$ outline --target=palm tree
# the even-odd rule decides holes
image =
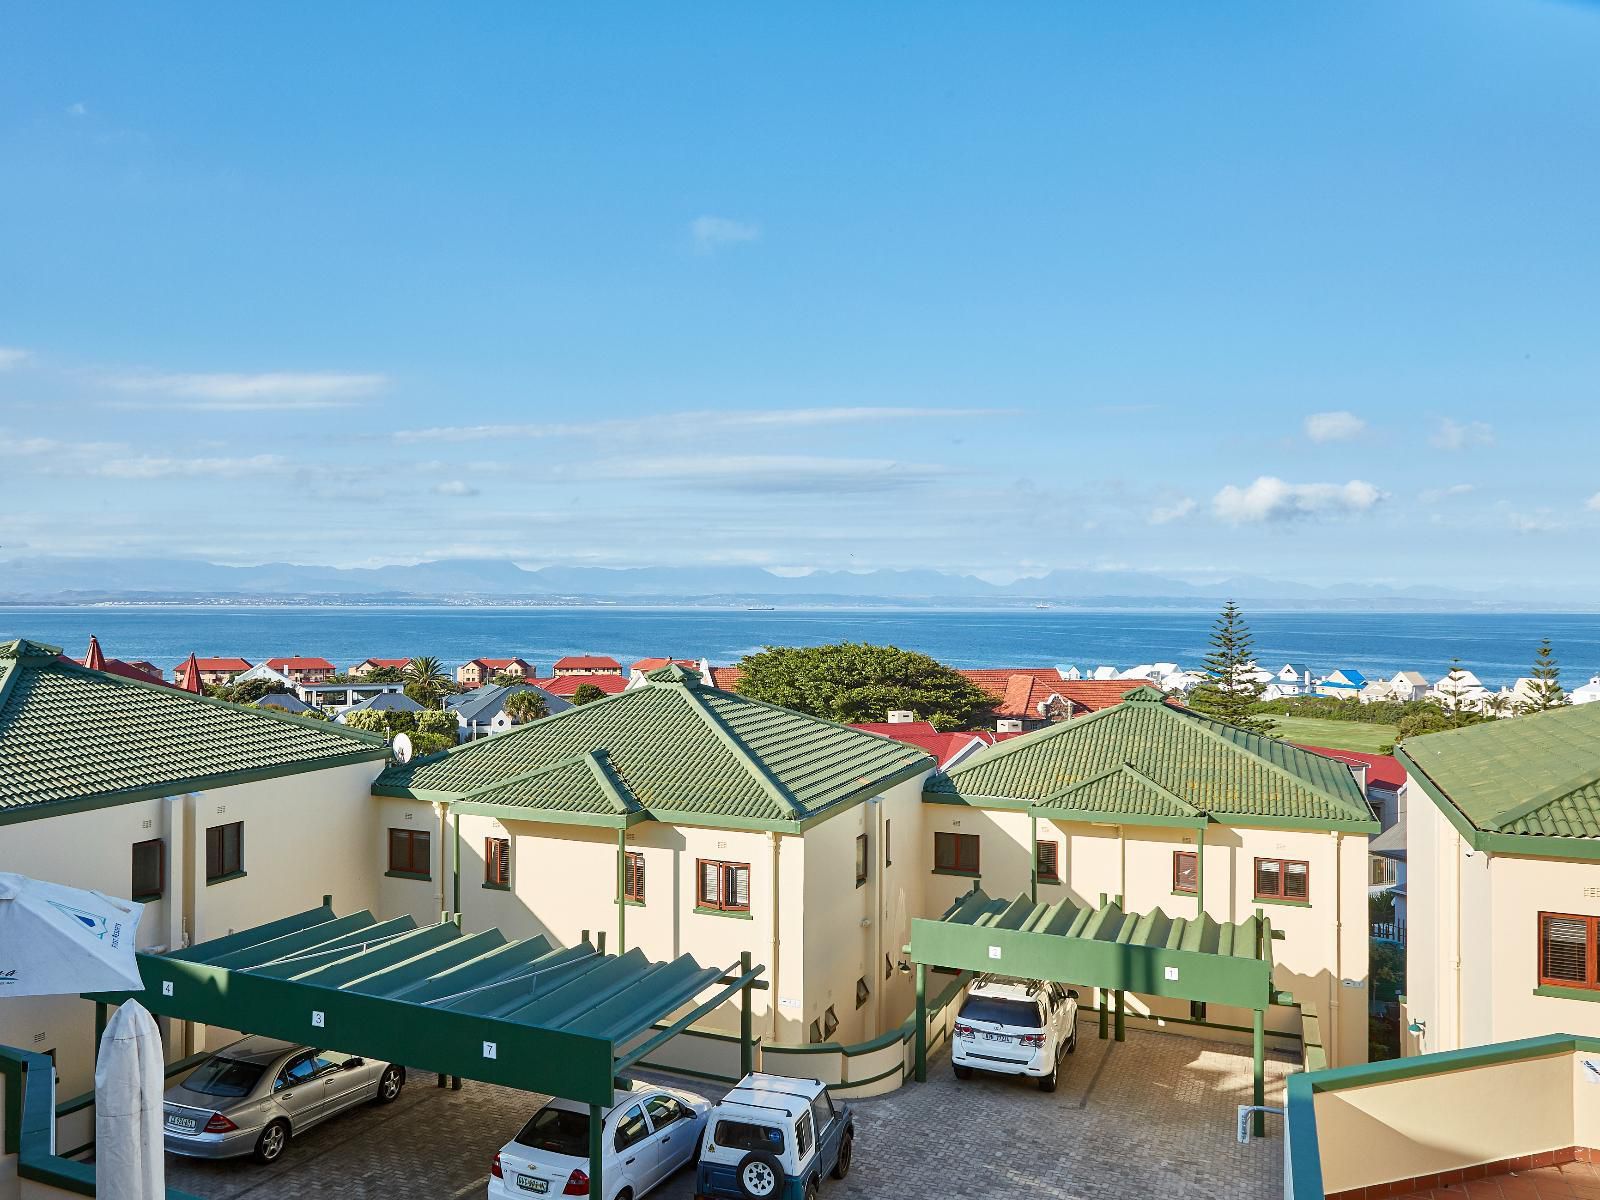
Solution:
[[[540,693],[530,688],[514,693],[505,700],[503,710],[514,723],[521,724],[549,715],[548,706]]]
[[[1498,719],[1507,715],[1513,711],[1511,697],[1504,693],[1496,693],[1485,698],[1483,702],[1485,710],[1489,715]],[[1516,711],[1520,712],[1520,707]]]
[[[406,684],[406,694],[427,708],[439,708],[440,699],[449,684],[449,677],[439,659],[433,656],[416,656],[410,660],[404,670],[404,677]]]

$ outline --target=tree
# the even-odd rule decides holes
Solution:
[[[526,682],[525,676],[502,671],[496,673],[489,682],[498,686],[512,686]]]
[[[1497,719],[1504,717],[1513,712],[1513,704],[1510,696],[1502,692],[1487,696],[1483,703],[1484,710],[1488,715]]]
[[[362,677],[361,682],[368,683],[401,683],[405,682],[404,672],[398,668],[390,666],[375,667]]]
[[[570,702],[575,706],[582,706],[597,700],[604,699],[607,694],[597,685],[590,683],[582,683],[576,687]]]
[[[450,679],[439,659],[433,656],[418,656],[411,658],[402,674],[406,684],[405,694],[425,708],[435,709],[440,707],[442,696],[448,692]]]
[[[526,689],[515,692],[504,701],[503,709],[509,718],[516,724],[523,724],[549,715],[548,706],[543,697],[537,690]]]
[[[459,721],[454,712],[442,710],[428,710],[415,714],[415,728],[418,734],[425,735],[446,737],[452,745],[459,741]]]
[[[273,680],[261,679],[251,679],[227,684],[217,689],[216,694],[219,698],[238,704],[250,704],[259,701],[266,696],[277,694],[286,694],[289,690],[286,686]]]
[[[1528,699],[1524,705],[1524,712],[1539,712],[1565,706],[1569,703],[1566,693],[1561,685],[1559,665],[1554,656],[1550,640],[1546,638],[1542,640],[1537,651],[1531,674],[1531,685]]]
[[[740,661],[739,694],[843,723],[884,721],[889,710],[909,710],[943,730],[966,726],[993,705],[993,698],[964,676],[927,655],[890,646],[848,642],[816,647],[769,647]]]
[[[1260,701],[1265,687],[1256,676],[1252,639],[1239,606],[1228,600],[1213,628],[1210,652],[1204,660],[1204,681],[1192,690],[1188,699],[1189,706],[1196,711],[1249,732],[1271,735],[1273,724],[1255,715],[1254,708]]]
[[[386,719],[387,713],[374,710],[362,710],[345,714],[342,723],[350,729],[387,735],[389,731]]]
[[[1464,696],[1469,686],[1466,681],[1466,676],[1458,657],[1452,659],[1450,669],[1445,680],[1439,682],[1438,689],[1441,695],[1444,711],[1451,718],[1459,717],[1465,710]]]

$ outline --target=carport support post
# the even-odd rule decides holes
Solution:
[[[1255,1137],[1264,1136],[1265,1129],[1264,1113],[1259,1110],[1264,1103],[1264,1010],[1256,1007],[1253,1011],[1253,1102],[1257,1109],[1253,1116]]]
[[[454,922],[458,929],[462,927],[461,874],[461,837],[459,823],[460,814],[452,809],[450,815],[453,834],[453,888]]]
[[[592,1197],[604,1197],[602,1176],[603,1164],[603,1155],[602,1150],[605,1110],[603,1106],[591,1104],[590,1109],[589,1136],[589,1189],[588,1194]]]
[[[108,1004],[101,1002],[95,1002],[95,1040],[93,1050],[92,1059],[97,1065],[100,1046],[108,1022]]]
[[[626,950],[626,826],[619,826],[617,837],[617,888],[618,934],[617,954],[623,954]],[[745,971],[749,970],[749,963],[745,962]],[[748,1003],[748,989],[746,989],[746,1003]]]
[[[741,1079],[751,1074],[754,1068],[753,1055],[753,1036],[752,989],[748,982],[741,990],[741,1026],[740,1031]],[[751,972],[752,961],[751,952],[747,950],[740,953],[740,972],[743,977]]]
[[[920,962],[916,964],[915,1061],[914,1077],[916,1082],[925,1082],[927,1077],[927,1034],[926,1030],[927,1014],[926,965]]]
[[[1037,814],[1030,810],[1030,844],[1031,848],[1030,899],[1035,905],[1038,901],[1038,843]]]
[[[1115,1041],[1120,1042],[1125,1041],[1125,993],[1121,988],[1115,991]]]
[[[1109,1011],[1105,988],[1096,988],[1096,1002],[1098,1017],[1098,1032],[1100,1040],[1106,1040],[1108,1036],[1108,1017]]]

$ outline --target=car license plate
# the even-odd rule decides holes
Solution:
[[[198,1119],[177,1115],[166,1115],[165,1124],[168,1129],[188,1133],[195,1133],[199,1127]]]
[[[519,1173],[516,1178],[519,1189],[535,1194],[545,1194],[548,1189],[548,1181],[541,1178]]]
[[[987,1041],[1009,1043],[1013,1039],[1008,1035],[989,1032],[984,1035]]]

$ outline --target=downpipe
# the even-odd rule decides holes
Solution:
[[[1240,1144],[1247,1144],[1251,1141],[1253,1121],[1249,1118],[1256,1114],[1269,1114],[1279,1116],[1285,1116],[1285,1109],[1280,1107],[1248,1105],[1239,1105],[1238,1109],[1237,1124],[1237,1139]]]

